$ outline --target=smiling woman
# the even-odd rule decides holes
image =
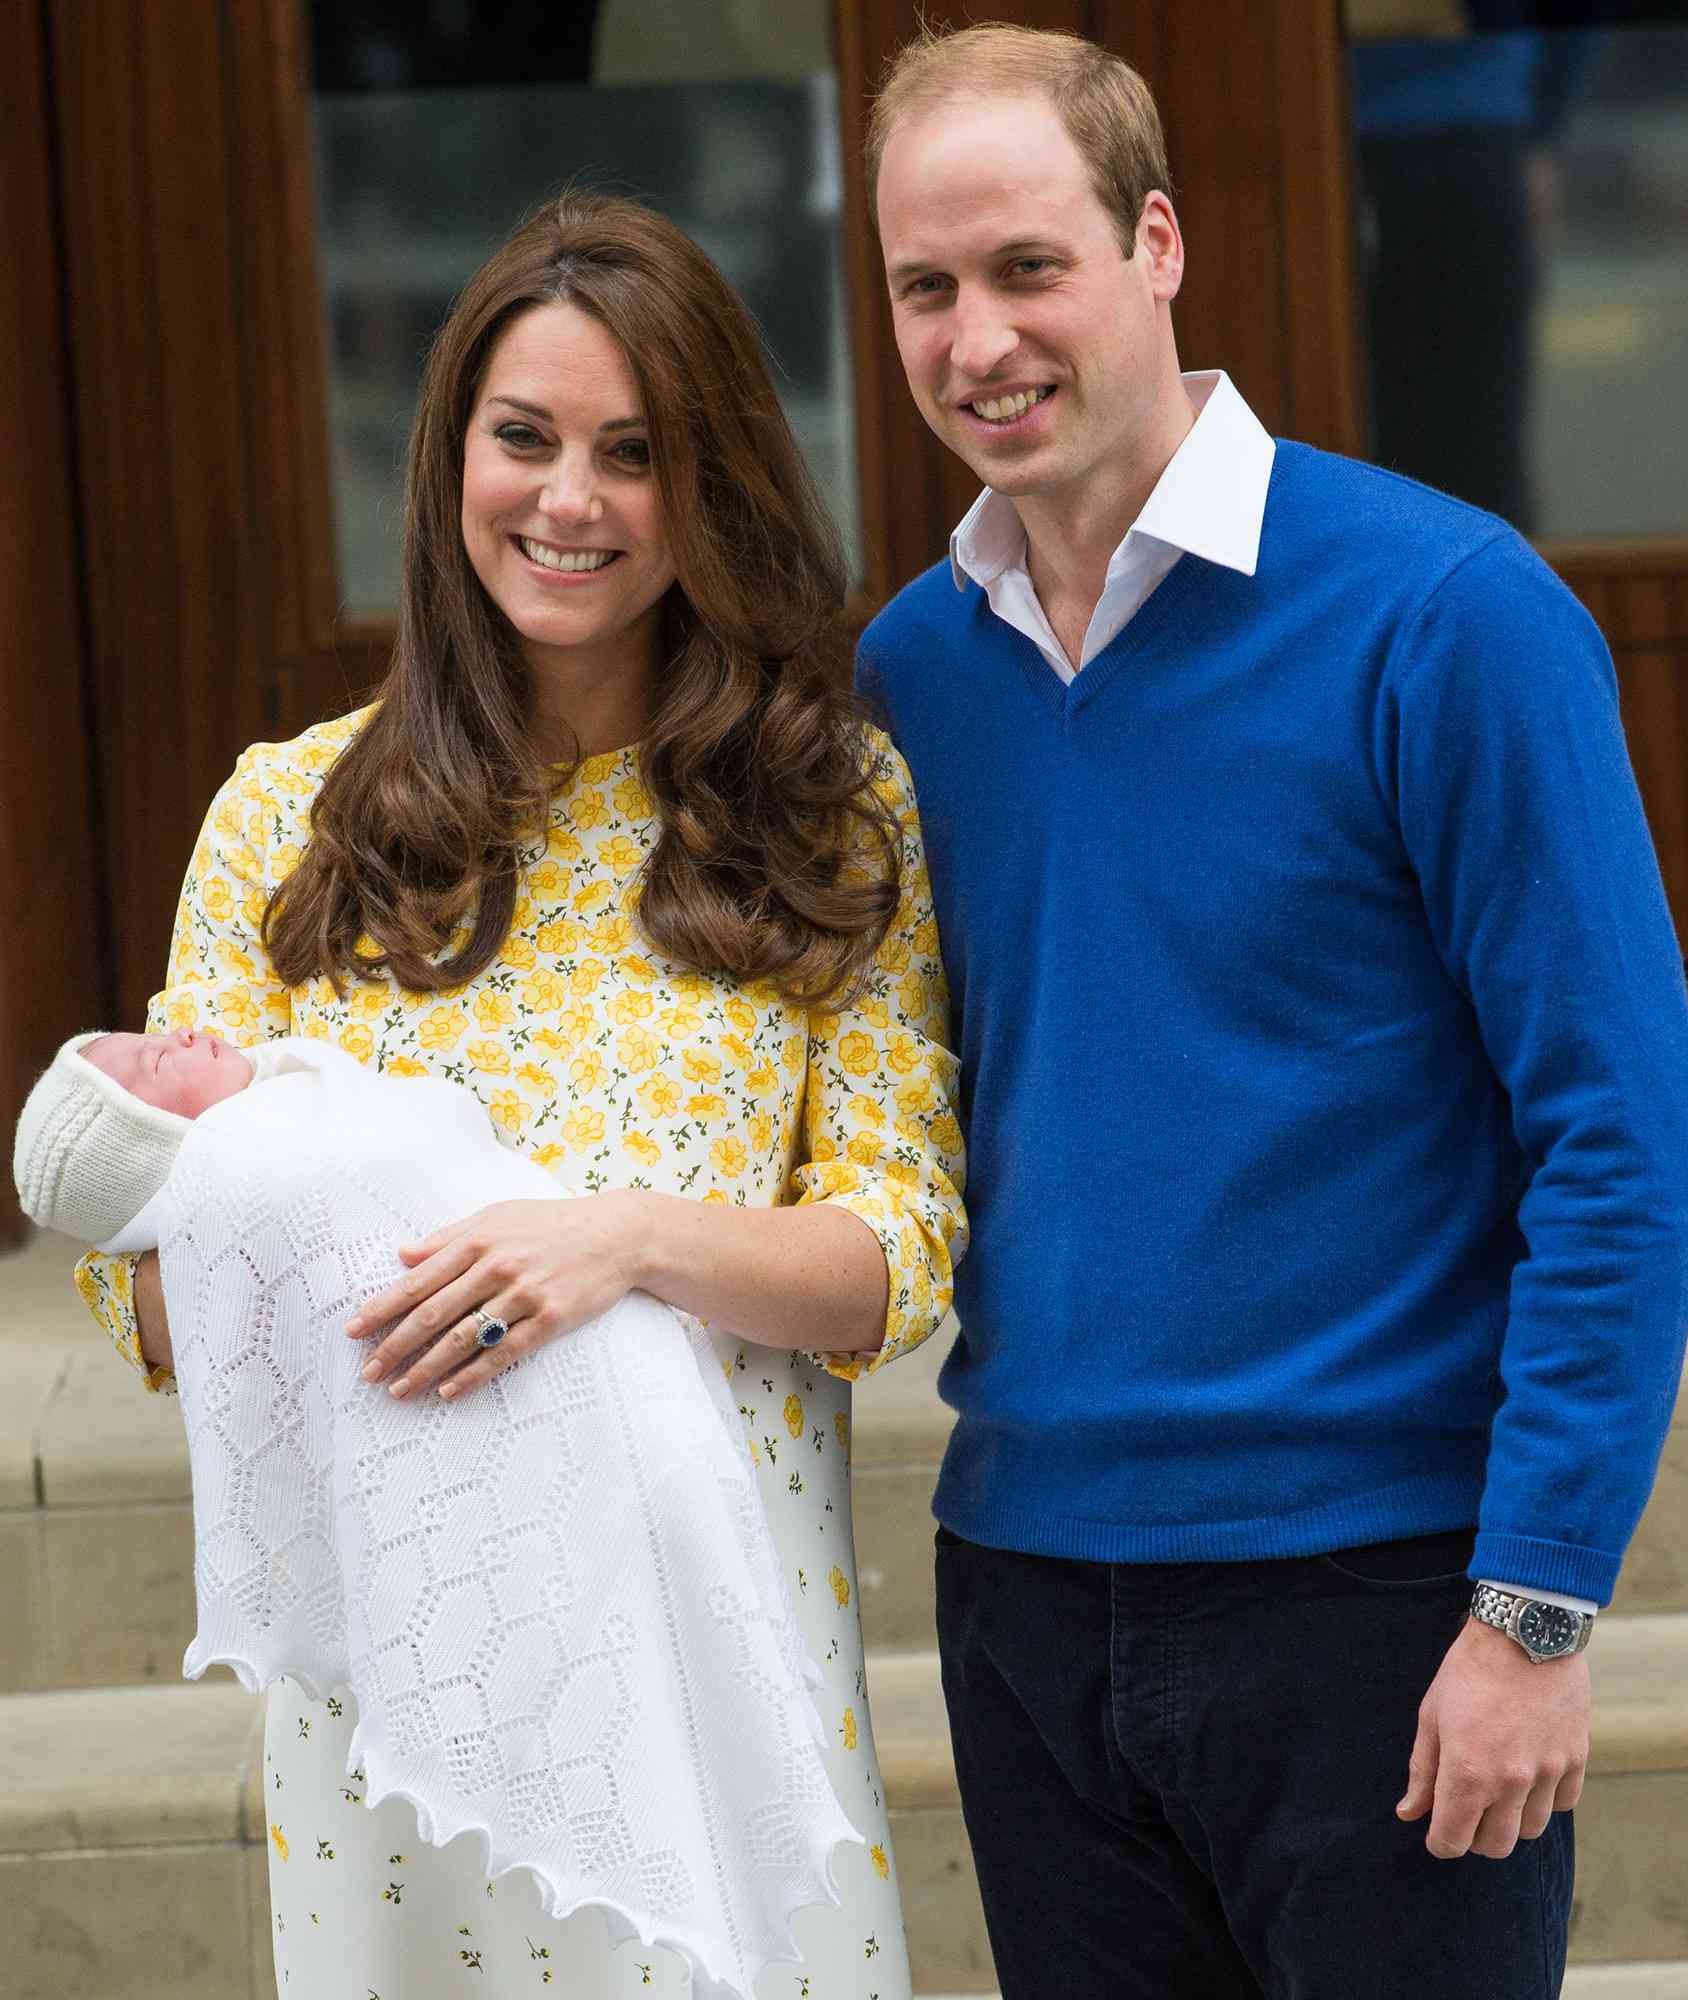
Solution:
[[[505,1199],[388,1249],[409,1276],[348,1298],[356,1393],[418,1425],[496,1401],[475,1391],[641,1290],[703,1322],[748,1424],[760,1495],[817,1678],[832,1785],[864,1844],[836,1858],[837,1905],[797,1912],[793,1950],[817,2000],[905,2000],[910,1987],[851,1593],[848,1382],[924,1338],[944,1315],[965,1230],[945,993],[917,818],[902,762],[844,692],[843,567],[744,309],[704,253],[671,224],[632,201],[570,194],[541,208],[468,282],[431,348],[408,459],[399,640],[373,707],[246,754],[210,810],[185,888],[155,1029],[325,1039],[385,1076],[446,1078],[475,1092],[491,1124],[576,1199]],[[480,1853],[434,1847],[403,1800],[364,1811],[351,1697],[308,1700],[287,1684],[270,1701],[277,1970],[294,1991],[456,1992],[466,1956],[511,1992],[543,1956],[578,2000],[682,1991],[687,1969],[672,1954],[611,1939],[592,1908],[549,1914],[527,1883],[489,1879]],[[135,1274],[95,1255],[79,1281],[126,1353],[163,1370],[170,1343],[155,1261]],[[668,1880],[674,1856],[625,1852],[610,1808],[569,1827],[612,1908],[621,1873]],[[520,1558],[480,1538],[454,1600],[542,1589]],[[456,1755],[453,1723],[496,1664],[465,1642],[463,1681],[419,1727]],[[584,1659],[614,1638],[584,1614],[571,1631]],[[301,1880],[302,1833],[317,1837],[323,1866]],[[806,1593],[809,1572],[839,1575],[843,1594]],[[808,1437],[800,1469],[781,1457],[785,1431]],[[759,1381],[785,1421],[757,1420]]]

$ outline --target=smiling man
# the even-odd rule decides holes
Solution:
[[[1403,479],[1268,436],[1224,374],[1181,375],[1171,316],[1185,259],[1152,98],[1126,64],[1072,37],[988,26],[920,40],[900,56],[875,107],[868,159],[899,347],[922,416],[986,485],[941,564],[906,588],[863,635],[859,668],[915,773],[962,1058],[973,1234],[942,1391],[959,1414],[936,1497],[939,1637],[964,1806],[1005,1999],[1273,1994],[1548,2000],[1562,1977],[1589,1696],[1583,1649],[1649,1491],[1679,1378],[1688,1305],[1688,1009],[1680,957],[1626,753],[1611,662],[1583,609],[1505,523]]]

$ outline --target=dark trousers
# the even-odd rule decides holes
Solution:
[[[1027,1556],[984,1548],[939,1530],[935,1573],[943,1678],[965,1817],[1004,2000],[1428,2000],[1553,2000],[1563,1977],[1573,1869],[1572,1816],[1558,1813],[1541,1839],[1520,1842],[1509,1859],[1433,1860],[1424,1847],[1426,1824],[1396,1820],[1420,1703],[1469,1606],[1469,1531],[1271,1563],[1115,1565]]]

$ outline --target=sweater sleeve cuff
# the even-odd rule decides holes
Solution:
[[[1477,1578],[1512,1579],[1500,1586],[1539,1595],[1550,1591],[1589,1601],[1596,1608],[1609,1604],[1621,1563],[1621,1553],[1508,1533],[1479,1529],[1468,1573]]]

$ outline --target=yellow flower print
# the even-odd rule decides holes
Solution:
[[[241,844],[229,847],[225,859],[230,872],[241,882],[254,882],[260,879],[261,871],[257,856],[249,845]]]
[[[949,1156],[959,1156],[963,1149],[963,1137],[957,1120],[948,1112],[943,1112],[929,1122],[928,1134],[932,1143]]]
[[[328,1022],[320,1018],[314,1017],[305,1022],[300,1031],[305,1038],[326,1042],[331,1039],[331,1030]]]
[[[861,1186],[861,1175],[856,1167],[839,1164],[831,1164],[826,1167],[819,1178],[820,1191],[827,1196],[855,1191]]]
[[[804,1429],[804,1410],[801,1399],[793,1392],[785,1400],[783,1411],[784,1420],[789,1436],[793,1439],[801,1439]]]
[[[907,938],[892,933],[884,939],[876,955],[875,963],[879,969],[894,974],[901,974],[907,970],[911,962],[911,950]]]
[[[501,954],[505,964],[518,971],[530,971],[537,963],[537,950],[531,939],[518,935],[510,935],[506,940]]]
[[[589,938],[594,949],[611,956],[618,954],[633,936],[633,921],[628,917],[618,913],[610,913],[600,917],[591,927]]]
[[[894,1093],[894,1100],[898,1108],[908,1114],[912,1115],[931,1109],[937,1100],[935,1091],[930,1076],[924,1076],[903,1086]]]
[[[616,1047],[619,1061],[631,1073],[637,1074],[653,1069],[661,1056],[661,1045],[649,1031],[640,1027],[630,1027],[618,1037]]]
[[[539,950],[549,954],[565,955],[578,950],[587,938],[586,926],[571,918],[563,918],[544,923],[537,931],[535,941]]]
[[[844,1036],[838,1046],[838,1060],[848,1073],[855,1076],[865,1076],[873,1074],[877,1068],[877,1053],[871,1038],[859,1031],[852,1031]]]
[[[553,826],[548,835],[547,846],[548,853],[570,860],[578,859],[583,852],[582,844],[573,832],[564,827]]]
[[[769,1065],[764,1064],[748,1072],[745,1079],[745,1088],[752,1096],[761,1097],[771,1096],[778,1091],[779,1083],[777,1072]]]
[[[478,1024],[484,1029],[491,1030],[510,1026],[515,1018],[515,1006],[507,995],[493,988],[483,988],[474,998],[472,1009]]]
[[[554,1077],[549,1071],[534,1063],[530,1062],[522,1065],[515,1073],[517,1078],[539,1097],[548,1100],[555,1095],[557,1085]]]
[[[643,984],[650,984],[657,978],[656,968],[644,957],[633,954],[625,954],[620,961],[620,969],[624,978],[631,979]]]
[[[704,1205],[729,1206],[727,1196],[719,1189],[712,1188],[703,1197]],[[752,1456],[759,1463],[755,1448],[754,1441],[752,1441]]]
[[[603,1112],[591,1107],[578,1107],[571,1112],[562,1129],[563,1138],[576,1152],[583,1152],[603,1141],[605,1122]]]
[[[840,1024],[836,1014],[821,1014],[813,1017],[810,1025],[813,1038],[823,1043],[828,1042],[837,1034]]]
[[[234,907],[233,894],[227,882],[218,876],[205,883],[202,892],[202,898],[206,912],[214,920],[220,922],[226,921],[232,916]]]
[[[830,1137],[823,1133],[814,1138],[811,1150],[811,1158],[818,1163],[830,1162],[838,1158],[838,1147]]]
[[[404,1055],[397,1055],[387,1060],[383,1074],[404,1078],[413,1078],[424,1077],[430,1074],[426,1066],[412,1058]]]
[[[623,780],[615,789],[612,795],[616,811],[624,818],[636,820],[650,817],[654,810],[653,801],[641,782],[636,778],[629,777]]]
[[[906,1162],[894,1159],[886,1162],[884,1170],[887,1178],[908,1187],[918,1186],[920,1176],[918,1168]]]
[[[879,1157],[880,1145],[875,1138],[867,1134],[856,1134],[847,1143],[846,1156],[857,1165],[871,1169]]]
[[[714,1085],[720,1082],[722,1075],[722,1065],[717,1058],[705,1051],[697,1050],[686,1050],[682,1057],[682,1072],[689,1081]]]
[[[530,1045],[557,1054],[566,1054],[575,1046],[575,1042],[548,1028],[533,1031],[530,1037]]]
[[[677,1005],[664,1011],[660,1017],[660,1023],[665,1033],[674,1038],[682,1038],[695,1032],[703,1024],[701,1015],[689,1007]]]
[[[931,993],[926,979],[917,971],[909,971],[898,986],[898,996],[905,1015],[917,1023],[924,1023],[931,1005]]]
[[[132,1300],[132,1286],[131,1265],[126,1261],[115,1261],[111,1268],[110,1286],[113,1298],[121,1305],[127,1306]]]
[[[534,1013],[555,1012],[562,1007],[567,998],[567,986],[555,972],[542,968],[534,971],[524,984],[521,995],[522,1005]]]
[[[850,1447],[850,1418],[846,1412],[836,1411],[834,1417],[834,1428],[839,1446],[847,1455]]]
[[[261,886],[255,885],[248,889],[241,903],[242,914],[255,933],[261,925],[270,900],[266,892]]]
[[[655,1004],[650,995],[641,992],[623,991],[617,995],[610,1009],[611,1019],[620,1026],[646,1021],[653,1014]]]
[[[272,876],[277,883],[287,880],[296,869],[303,857],[303,849],[296,843],[289,842],[277,847],[271,858]]]
[[[806,1052],[806,1039],[799,1035],[792,1035],[785,1040],[781,1049],[781,1064],[789,1072],[794,1073],[802,1067]]]
[[[726,1000],[722,1010],[725,1017],[742,1037],[754,1034],[756,1024],[756,1016],[753,1009],[741,998],[735,995]]]
[[[735,1137],[725,1137],[715,1141],[710,1147],[710,1158],[722,1174],[734,1178],[742,1173],[747,1165],[748,1157],[743,1143]]]
[[[913,931],[913,943],[916,951],[926,957],[937,957],[939,945],[938,929],[935,918],[929,917],[918,924]]]
[[[862,1015],[872,1026],[883,1031],[890,1026],[890,1012],[884,1001],[873,996],[861,1001],[859,1010]]]
[[[921,1059],[919,1045],[911,1035],[901,1030],[892,1033],[888,1041],[885,1060],[888,1068],[899,1075],[910,1075],[919,1066]]]
[[[932,1301],[932,1290],[930,1278],[926,1265],[922,1262],[915,1266],[911,1286],[911,1302],[917,1311],[923,1313],[930,1309]]]
[[[533,895],[548,899],[557,897],[567,879],[554,862],[548,859],[530,871],[526,879],[529,890]]]
[[[596,1050],[587,1049],[571,1063],[569,1072],[572,1085],[582,1094],[588,1094],[600,1088],[607,1076],[607,1069]]]
[[[555,1144],[548,1144],[533,1151],[530,1156],[535,1163],[548,1170],[553,1166],[567,1157],[565,1148]]]
[[[98,1313],[102,1302],[101,1288],[92,1270],[80,1265],[75,1272],[75,1284],[85,1304],[91,1312]],[[121,1267],[113,1265],[113,1270]]]
[[[576,965],[569,978],[570,989],[577,996],[589,995],[595,992],[609,968],[602,960],[586,959]]]
[[[701,1003],[712,991],[710,982],[695,972],[688,971],[676,975],[671,982],[671,988],[678,999],[693,1005]]]
[[[366,1062],[374,1051],[374,1038],[372,1030],[364,1023],[358,1022],[349,1024],[342,1029],[338,1038],[339,1046],[361,1062]]]
[[[594,829],[606,823],[612,817],[608,805],[601,793],[586,791],[579,794],[571,803],[569,808],[570,816],[578,828],[585,830]]]
[[[627,835],[617,835],[602,845],[599,851],[601,861],[619,875],[627,874],[637,867],[643,859],[643,851]]]
[[[721,1036],[720,1046],[738,1068],[745,1070],[751,1069],[756,1061],[755,1054],[750,1045],[735,1033]]]
[[[876,1843],[870,1847],[869,1854],[872,1865],[881,1879],[887,1879],[889,1874],[889,1861],[883,1846]]]
[[[577,774],[580,781],[587,785],[600,785],[615,772],[619,760],[617,752],[601,752],[588,757],[579,765]]]
[[[828,1365],[830,1373],[847,1381],[853,1382],[858,1379],[862,1371],[862,1361],[859,1355],[853,1353],[846,1355],[834,1355],[829,1357]]]
[[[237,948],[226,940],[217,940],[216,955],[220,968],[226,976],[251,980],[258,978],[258,968],[249,954]]]
[[[662,1149],[645,1133],[630,1130],[623,1138],[623,1149],[646,1166],[655,1166],[662,1159]]]
[[[279,1824],[272,1823],[269,1830],[271,1839],[280,1858],[285,1864],[289,1859],[289,1846]]]
[[[564,1038],[567,1047],[575,1047],[593,1033],[596,1023],[591,1010],[577,1006],[569,1006],[561,1013],[558,1024],[559,1032]]]
[[[468,1027],[467,1017],[461,1008],[453,1006],[437,1007],[422,1019],[418,1027],[418,1041],[422,1047],[434,1050],[450,1051]]]
[[[249,992],[242,988],[236,988],[219,995],[216,1004],[217,1012],[225,1024],[237,1034],[257,1029],[260,1019],[258,1010]]]
[[[857,1724],[853,1707],[846,1707],[843,1712],[841,1723],[841,1734],[845,1751],[855,1751],[858,1744]]]
[[[519,1134],[532,1115],[531,1109],[512,1088],[494,1094],[488,1111],[493,1120],[514,1134]]]
[[[372,1020],[381,1014],[389,1003],[391,995],[383,985],[361,986],[352,994],[349,1004],[350,1012],[360,1020]]]
[[[877,1129],[883,1127],[886,1114],[881,1104],[876,1099],[857,1092],[847,1100],[846,1108],[855,1118]]]
[[[834,1564],[829,1573],[828,1581],[838,1607],[843,1609],[849,1605],[851,1595],[849,1582],[841,1568]]]
[[[924,1143],[924,1125],[917,1119],[900,1114],[893,1122],[893,1128],[897,1136],[909,1144],[918,1147]]]
[[[509,1073],[511,1066],[509,1052],[503,1044],[493,1039],[487,1039],[468,1043],[465,1052],[470,1064],[480,1073],[494,1075],[504,1075]]]
[[[704,1093],[694,1095],[685,1102],[688,1115],[705,1122],[725,1116],[728,1107],[724,1098],[715,1094]]]
[[[649,1114],[655,1117],[671,1117],[680,1107],[680,1094],[673,1082],[663,1075],[652,1075],[643,1079],[637,1088],[637,1094]]]
[[[513,906],[511,917],[511,928],[518,930],[525,930],[531,921],[534,912],[531,896],[521,895]]]
[[[171,1001],[166,1010],[166,1027],[172,1031],[194,1026],[198,1019],[197,1001],[191,995],[179,996]]]
[[[747,1127],[751,1149],[757,1156],[766,1155],[771,1148],[773,1137],[773,1122],[770,1116],[759,1113],[750,1118]]]

